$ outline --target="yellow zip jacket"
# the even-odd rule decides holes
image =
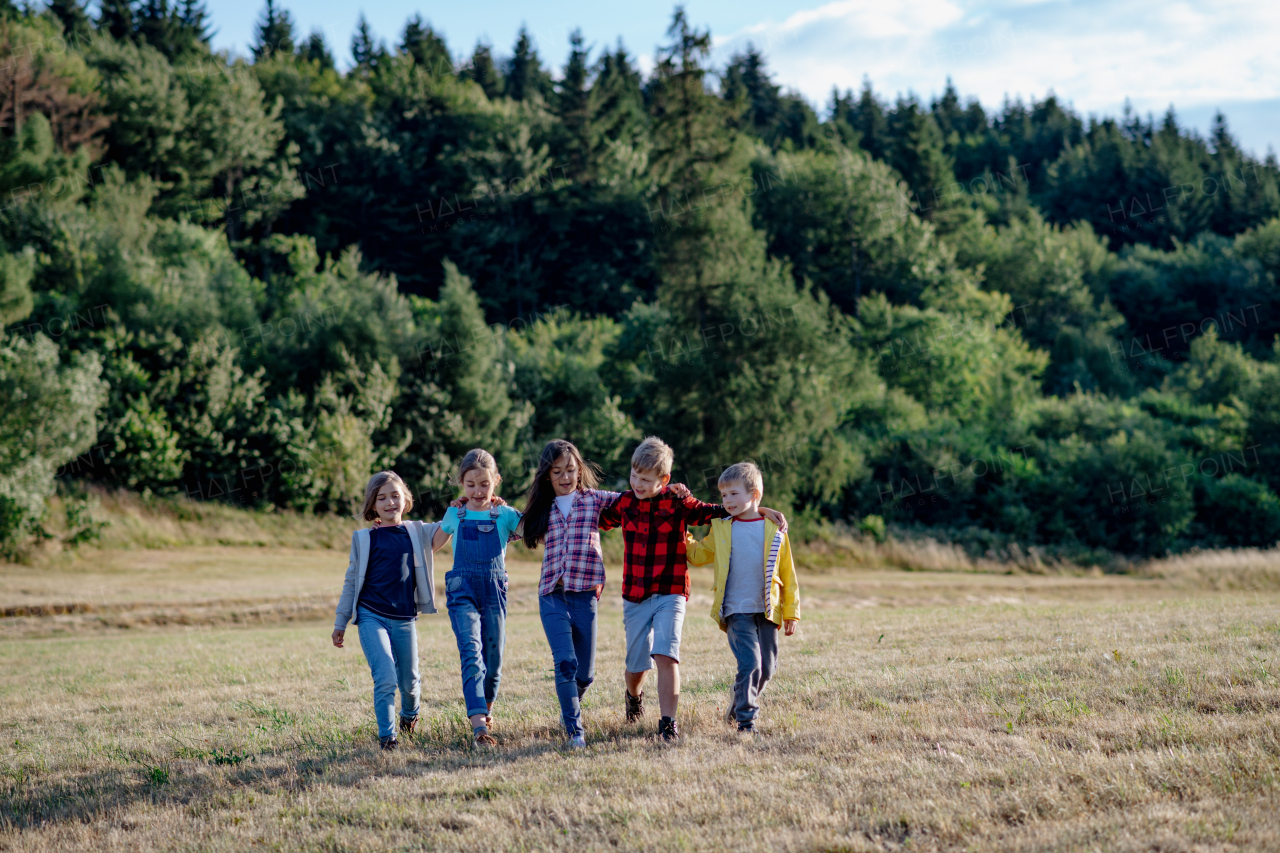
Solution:
[[[800,618],[799,588],[788,537],[780,532],[774,522],[765,518],[765,571],[761,581],[769,584],[765,617],[779,626],[784,620]],[[711,522],[711,535],[699,542],[686,533],[688,562],[699,567],[714,562],[715,572],[711,617],[716,620],[722,630],[727,630],[727,623],[721,618],[724,590],[729,568],[732,543],[732,519],[716,519]]]

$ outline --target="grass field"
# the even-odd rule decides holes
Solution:
[[[369,674],[356,642],[335,650],[327,639],[346,552],[210,546],[163,551],[109,551],[41,566],[0,566],[0,847],[15,850],[582,850],[1280,850],[1280,594],[1269,581],[1231,590],[1229,560],[1195,559],[1134,577],[837,570],[801,573],[804,613],[801,634],[784,642],[779,676],[765,695],[760,736],[743,741],[719,720],[734,666],[723,636],[706,615],[708,575],[699,573],[686,627],[681,745],[668,747],[651,738],[657,716],[630,727],[623,721],[621,612],[614,569],[602,612],[597,680],[584,702],[589,750],[569,755],[561,747],[549,654],[536,614],[536,565],[513,564],[507,655],[495,726],[503,746],[494,754],[469,751],[453,638],[444,615],[420,619],[424,718],[410,748],[388,756],[376,748]],[[1273,578],[1275,567],[1258,557],[1249,577]]]

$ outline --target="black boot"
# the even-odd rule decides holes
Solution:
[[[680,737],[676,720],[672,717],[663,716],[659,721],[658,730],[659,736],[666,742],[670,743],[678,741]]]

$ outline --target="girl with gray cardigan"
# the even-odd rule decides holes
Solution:
[[[411,734],[419,716],[420,686],[416,625],[417,614],[435,614],[433,554],[450,539],[439,524],[402,519],[413,506],[412,496],[402,479],[392,471],[375,473],[367,485],[361,517],[374,525],[353,532],[349,563],[336,613],[332,643],[343,649],[346,626],[353,621],[359,625],[359,640],[371,670],[374,686],[374,704],[381,747],[387,751],[398,747],[395,723],[395,693],[398,685],[401,694],[399,730]]]

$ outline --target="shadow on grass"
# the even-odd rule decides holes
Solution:
[[[61,824],[93,823],[122,815],[141,804],[165,807],[183,806],[194,817],[231,805],[237,793],[300,793],[321,784],[356,788],[377,777],[406,776],[481,768],[497,768],[565,753],[563,737],[556,727],[524,727],[510,744],[503,744],[501,729],[497,749],[478,751],[471,746],[469,737],[458,732],[402,736],[400,749],[387,753],[358,733],[327,745],[300,739],[297,745],[250,755],[235,750],[216,748],[194,759],[179,748],[173,757],[152,765],[133,762],[126,766],[62,774],[25,767],[7,769],[0,780],[0,829],[21,831]],[[661,749],[649,732],[622,725],[593,732],[589,745],[596,748],[631,744]],[[456,797],[459,801],[493,797],[502,791],[496,786],[452,788],[446,785],[430,798]]]

